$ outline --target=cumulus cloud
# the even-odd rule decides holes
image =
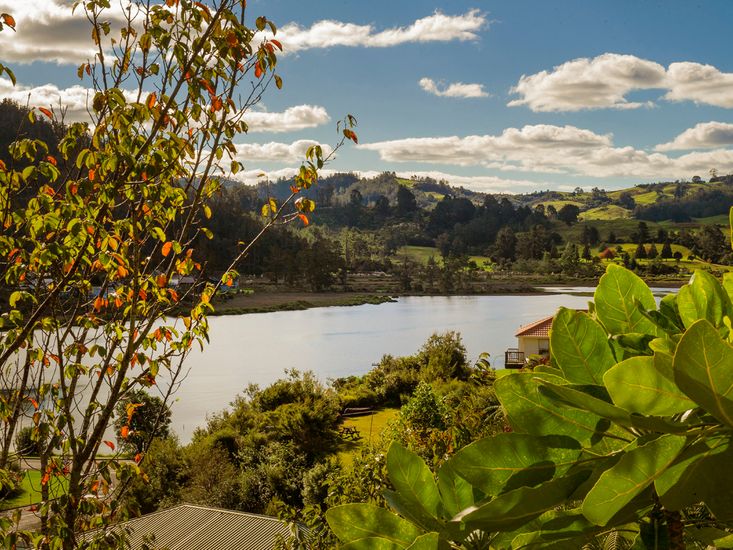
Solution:
[[[275,133],[295,131],[318,126],[328,123],[330,121],[330,117],[324,107],[309,105],[298,105],[287,109],[281,112],[254,111],[247,114],[245,120],[248,125],[248,132],[271,132]]]
[[[629,146],[615,146],[610,135],[600,135],[589,130],[568,126],[537,125],[506,129],[499,135],[484,135],[411,138],[364,144],[359,148],[378,152],[382,160],[393,162],[416,162],[448,165],[477,166],[503,171],[514,171],[605,178],[611,177],[670,178],[688,177],[696,173],[705,172],[712,166],[726,172],[733,171],[733,150],[719,149],[713,151],[690,153],[676,158],[657,152],[652,153]]]
[[[15,86],[6,78],[0,78],[0,99],[9,99],[17,102],[22,105],[28,104],[31,108],[42,107],[51,108],[60,116],[63,112],[65,122],[91,121],[87,107],[91,102],[94,94],[93,90],[79,85],[75,85],[67,88],[60,88],[52,83],[33,87],[19,84]],[[134,91],[122,90],[128,101],[136,101],[137,95]]]
[[[689,62],[671,63],[668,70],[669,90],[664,98],[671,101],[682,101],[686,100],[727,108],[733,108],[733,73],[724,73],[710,65]]]
[[[488,97],[489,95],[484,89],[482,84],[469,83],[471,84],[459,82],[450,84],[446,86],[436,84],[432,79],[425,77],[420,80],[419,84],[422,89],[427,92],[440,97],[467,98],[475,98]]]
[[[624,96],[634,89],[662,88],[666,75],[664,67],[656,63],[633,56],[608,53],[592,59],[585,58],[573,60],[556,67],[551,71],[543,71],[530,76],[523,75],[511,92],[523,97],[509,102],[509,106],[527,105],[532,111],[573,111],[602,108],[631,109],[642,107],[642,103],[628,101]]]
[[[693,127],[686,130],[676,137],[670,142],[656,146],[654,150],[661,151],[686,150],[694,149],[717,148],[733,144],[733,124],[720,122],[710,121],[712,122],[700,123]]]
[[[96,51],[90,36],[90,25],[85,16],[83,11],[80,7],[72,15],[71,2],[63,0],[23,0],[22,4],[15,0],[0,0],[0,12],[9,12],[15,17],[17,32],[0,32],[0,55],[5,62],[30,63],[34,61],[50,61],[58,63],[81,63],[93,57]],[[112,2],[112,8],[105,11],[105,20],[109,21],[113,28],[122,26],[125,13],[118,2]]]
[[[649,102],[630,102],[626,96],[633,91],[656,89],[667,90],[662,99],[670,101],[692,101],[733,109],[733,74],[721,72],[713,66],[690,62],[673,63],[666,69],[660,64],[631,55],[607,53],[591,59],[585,58],[572,60],[555,67],[532,75],[523,75],[510,92],[521,97],[509,102],[508,106],[526,106],[536,112],[575,111],[606,108],[619,109],[632,109],[654,105]]]
[[[337,46],[356,47],[390,47],[408,43],[444,42],[453,41],[469,41],[478,39],[478,32],[487,25],[485,15],[474,9],[460,15],[447,15],[437,11],[431,15],[417,20],[405,27],[396,27],[378,31],[370,24],[363,25],[331,20],[318,21],[308,28],[292,23],[285,25],[278,30],[277,38],[282,42],[286,53],[316,48],[325,48]]]
[[[237,159],[244,163],[248,163],[254,161],[277,162],[290,162],[299,161],[305,158],[306,151],[309,147],[320,144],[312,140],[300,140],[290,143],[275,142],[263,143],[248,143],[236,144],[237,154]],[[331,152],[330,146],[321,144],[325,157]]]

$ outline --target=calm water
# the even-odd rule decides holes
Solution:
[[[516,346],[515,333],[518,327],[554,313],[559,306],[585,308],[593,288],[571,288],[562,294],[493,296],[405,297],[393,303],[347,307],[316,308],[308,310],[210,318],[210,344],[201,352],[195,351],[187,360],[188,375],[176,394],[177,400],[173,405],[173,427],[183,442],[188,441],[194,429],[203,424],[207,415],[222,410],[251,382],[264,386],[282,377],[285,369],[313,370],[322,380],[366,372],[385,354],[406,355],[415,353],[432,333],[452,330],[460,332],[472,362],[482,352],[490,352],[492,365],[499,368],[503,366],[503,353],[507,348]]]

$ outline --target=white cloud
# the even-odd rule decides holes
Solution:
[[[236,144],[237,154],[236,159],[246,164],[253,161],[280,162],[291,162],[304,160],[306,151],[310,146],[320,144],[312,140],[299,140],[291,143],[272,142],[266,143],[250,143]],[[331,152],[331,146],[321,144],[325,157]]]
[[[247,114],[244,119],[248,126],[248,133],[261,132],[271,132],[275,133],[295,131],[318,126],[328,123],[330,121],[330,117],[324,107],[309,105],[298,105],[287,109],[283,112],[254,111]]]
[[[656,146],[654,150],[661,151],[685,150],[709,148],[717,148],[728,145],[733,145],[733,124],[720,122],[710,121],[712,122],[700,123],[693,127],[686,130],[676,137],[670,142]]]
[[[724,73],[713,66],[690,62],[671,63],[667,70],[660,64],[631,55],[607,53],[591,59],[585,58],[572,60],[555,67],[550,71],[544,71],[528,76],[524,74],[510,92],[522,96],[509,102],[508,106],[526,106],[537,112],[575,111],[606,108],[621,109],[632,109],[654,105],[650,102],[630,102],[626,96],[633,91],[654,89],[667,90],[662,99],[670,101],[692,101],[727,108],[733,108],[733,73]]]
[[[569,61],[556,67],[551,71],[544,71],[528,76],[523,75],[511,92],[523,97],[509,102],[509,106],[527,105],[532,111],[573,111],[603,108],[628,109],[639,108],[645,104],[626,100],[625,95],[633,90],[663,87],[666,74],[663,66],[634,56],[607,53],[592,59],[584,58]]]
[[[469,83],[469,84],[460,82],[452,83],[447,86],[441,85],[440,87],[436,82],[429,78],[425,77],[420,80],[419,84],[422,89],[427,92],[440,97],[469,98],[475,98],[488,97],[489,95],[483,88],[482,84]]]
[[[372,24],[363,25],[331,20],[318,21],[307,29],[293,22],[278,29],[277,38],[283,45],[286,54],[308,49],[339,46],[356,47],[390,47],[408,43],[467,41],[479,39],[478,32],[486,26],[487,22],[483,14],[474,9],[461,15],[451,16],[437,11],[432,15],[419,19],[405,27],[398,27],[377,31]]]
[[[669,90],[664,98],[671,101],[681,101],[688,100],[700,103],[726,108],[733,108],[733,73],[723,73],[713,66],[689,62],[671,63],[668,70]]]
[[[93,90],[79,85],[75,85],[67,88],[61,88],[51,83],[39,86],[32,87],[19,84],[15,86],[6,78],[0,78],[0,99],[10,99],[24,105],[28,104],[32,108],[43,107],[53,109],[58,116],[65,112],[64,122],[92,121],[87,108],[94,94]],[[123,90],[124,95],[128,101],[136,101],[137,97],[136,91]]]
[[[537,125],[506,129],[499,135],[484,135],[412,138],[364,144],[358,148],[378,152],[382,160],[393,162],[417,162],[447,165],[480,166],[496,170],[604,178],[621,177],[652,178],[656,179],[689,177],[697,173],[706,173],[712,166],[723,172],[733,172],[733,150],[720,149],[702,153],[691,153],[678,157],[671,157],[658,152],[651,153],[628,146],[614,146],[611,135],[600,135],[591,131],[570,126]]]
[[[63,0],[0,0],[0,11],[12,14],[16,21],[16,32],[0,32],[0,57],[4,62],[29,63],[36,61],[50,61],[58,63],[73,63],[78,64],[92,58],[96,52],[91,36],[90,25],[84,14],[84,10],[80,7],[72,14],[71,3]],[[119,2],[112,2],[112,8],[105,11],[104,19],[110,21],[113,28],[120,28],[124,19],[124,12]]]

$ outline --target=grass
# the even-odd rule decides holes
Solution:
[[[21,483],[21,492],[14,496],[0,501],[0,509],[4,510],[17,507],[35,504],[41,502],[41,494],[40,490],[41,484],[41,475],[39,471],[35,470],[26,470]],[[69,482],[64,478],[53,478],[50,482],[49,493],[51,497],[57,496],[61,493],[66,491]]]
[[[613,220],[630,218],[632,214],[630,211],[617,205],[605,205],[600,207],[590,209],[582,213],[580,217],[583,221],[600,220]]]
[[[361,438],[354,441],[346,440],[340,445],[340,449],[338,455],[343,464],[349,466],[352,462],[354,456],[371,443],[378,442],[380,435],[389,422],[398,416],[399,409],[395,408],[386,408],[374,411],[374,414],[344,419],[343,426],[356,428],[361,436]]]
[[[416,246],[402,246],[397,250],[396,257],[406,257],[415,262],[422,265],[426,265],[431,255],[439,267],[443,265],[442,257],[436,247]],[[469,261],[474,261],[478,268],[488,271],[492,271],[492,265],[493,263],[489,257],[476,255],[477,256],[469,256]]]

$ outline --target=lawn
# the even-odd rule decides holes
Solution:
[[[395,258],[406,257],[419,264],[426,265],[430,257],[433,257],[437,265],[442,266],[443,264],[439,251],[435,247],[417,246],[402,246],[397,251]],[[486,256],[469,256],[469,261],[473,261],[479,269],[486,271],[492,271],[492,263],[490,258]]]
[[[41,501],[41,495],[40,491],[41,483],[41,475],[39,471],[35,470],[26,470],[21,485],[22,491],[13,497],[6,499],[0,501],[0,509],[7,509],[34,504]],[[56,478],[51,480],[49,493],[52,498],[56,497],[67,488],[67,483],[66,479],[60,479]]]
[[[338,456],[345,465],[350,465],[354,455],[369,444],[378,442],[381,434],[388,422],[397,417],[400,409],[394,408],[383,408],[385,409],[376,410],[373,414],[345,419],[343,423],[343,427],[352,427],[356,429],[361,437],[354,441],[346,440],[340,446]]]
[[[631,211],[616,205],[606,205],[591,209],[581,213],[580,219],[584,221],[599,220],[610,220],[630,218],[632,214]]]

